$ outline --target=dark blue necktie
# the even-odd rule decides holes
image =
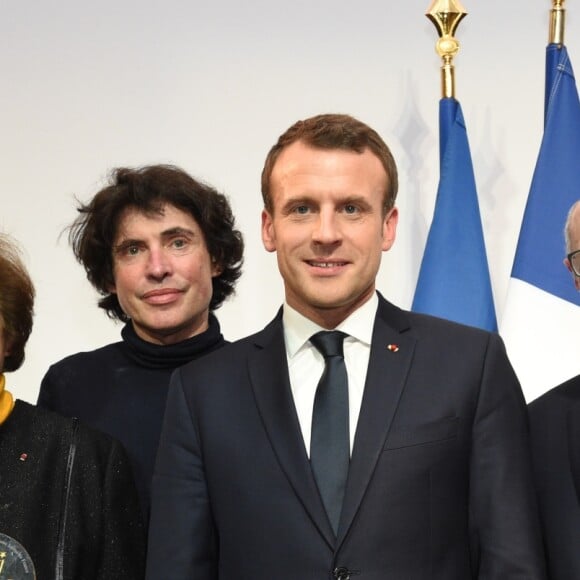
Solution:
[[[348,383],[343,353],[343,342],[346,335],[339,331],[322,331],[312,336],[310,341],[321,353],[325,360],[325,369],[317,387],[314,403],[312,422],[310,454],[311,465],[320,494],[335,533],[337,534],[348,472],[350,457]]]

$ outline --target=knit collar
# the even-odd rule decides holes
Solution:
[[[121,335],[127,348],[127,355],[142,367],[159,369],[174,368],[183,365],[197,357],[212,351],[221,346],[225,343],[217,318],[210,313],[208,329],[201,333],[190,338],[175,344],[165,345],[154,344],[143,340],[136,333],[130,321],[122,329]]]
[[[11,393],[5,390],[5,378],[3,374],[0,374],[0,425],[4,422],[11,413],[14,407],[14,400]]]

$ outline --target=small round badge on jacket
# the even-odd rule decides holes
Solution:
[[[33,562],[25,548],[13,538],[4,534],[0,533],[0,580],[35,580],[36,576]]]

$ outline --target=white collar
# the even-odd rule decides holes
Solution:
[[[285,302],[283,309],[283,324],[287,357],[292,358],[307,343],[312,335],[319,331],[326,330],[300,313]],[[370,298],[337,326],[335,330],[339,330],[346,333],[349,337],[370,346],[376,313],[378,306],[378,297],[375,291]]]

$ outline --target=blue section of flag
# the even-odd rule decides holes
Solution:
[[[546,61],[546,101],[544,134],[526,206],[511,276],[580,306],[580,296],[571,281],[570,275],[562,264],[565,253],[563,229],[569,209],[580,197],[580,104],[573,72],[566,48],[554,44],[547,46]]]
[[[454,99],[447,98],[440,100],[440,179],[434,213],[421,266],[413,303],[412,310],[429,314],[493,331],[497,330],[495,311],[471,157],[465,124],[459,102]]]

